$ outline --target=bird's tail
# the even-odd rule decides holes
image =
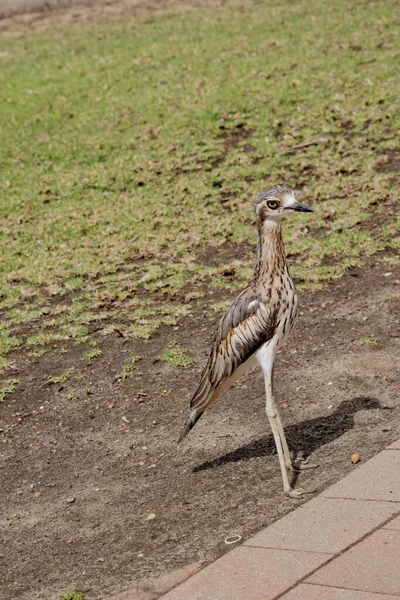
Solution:
[[[183,439],[194,426],[197,421],[200,417],[202,413],[196,413],[198,412],[194,409],[189,411],[189,414],[184,423],[184,425],[182,429],[178,438],[178,443],[180,443]]]
[[[188,417],[186,419],[178,439],[178,443],[182,441],[182,440],[193,427],[209,404],[219,395],[213,387],[205,372],[197,389],[191,400]]]
[[[201,381],[199,386],[191,401],[190,406],[189,413],[178,439],[178,444],[194,426],[208,406],[215,401],[227,386],[226,382],[220,385],[216,388],[206,379]]]

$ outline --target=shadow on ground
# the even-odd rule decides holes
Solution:
[[[369,409],[393,410],[389,407],[382,407],[377,399],[363,396],[343,401],[330,415],[307,420],[286,426],[285,431],[289,447],[294,453],[294,463],[300,454],[305,460],[317,449],[335,440],[354,427],[354,414],[359,411]],[[194,473],[218,467],[228,463],[250,460],[254,458],[277,454],[275,443],[272,435],[268,435],[210,461],[206,461],[193,469]]]

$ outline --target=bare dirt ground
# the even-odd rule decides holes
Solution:
[[[165,8],[175,6],[184,9],[196,4],[197,0],[0,0],[0,31],[6,31],[16,35],[19,29],[34,28],[44,29],[53,27],[54,25],[67,24],[77,21],[90,21],[102,19],[110,20],[123,14],[131,14],[140,10],[150,12],[161,11]],[[210,3],[217,3],[222,0],[206,0]]]
[[[194,561],[210,561],[226,551],[225,538],[233,533],[247,537],[297,506],[299,501],[284,497],[278,463],[264,410],[263,379],[258,369],[242,380],[205,414],[182,447],[175,444],[189,396],[208,351],[215,320],[201,311],[180,323],[173,333],[181,345],[189,348],[198,359],[198,365],[179,370],[155,359],[172,334],[168,326],[148,341],[128,341],[114,333],[103,339],[102,356],[93,362],[83,359],[79,347],[70,347],[67,354],[50,353],[19,369],[20,385],[5,406],[2,426],[1,543],[2,576],[1,597],[5,600],[55,599],[72,584],[85,591],[89,600],[160,575]],[[399,300],[400,268],[388,268],[384,253],[369,259],[367,266],[352,271],[324,292],[301,295],[301,317],[288,347],[279,355],[276,377],[277,394],[291,448],[303,451],[321,466],[300,475],[297,485],[321,490],[354,468],[349,457],[357,451],[365,461],[400,436],[400,414],[398,369],[400,304]],[[132,353],[143,357],[127,380],[116,382],[115,376]],[[65,384],[48,384],[49,376],[70,369],[76,376]],[[208,291],[206,303],[218,300],[217,292]],[[376,344],[360,344],[360,338],[376,337]],[[76,392],[80,399],[69,400],[65,390]]]
[[[0,0],[0,18],[10,17],[11,15],[23,14],[42,11],[44,12],[56,10],[69,7],[87,5],[99,3],[99,0]]]

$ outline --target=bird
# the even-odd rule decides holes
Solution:
[[[262,370],[265,382],[266,412],[272,431],[277,451],[282,477],[284,493],[294,498],[301,497],[304,492],[293,488],[289,482],[288,469],[311,468],[316,465],[293,466],[281,419],[273,396],[273,385],[274,363],[277,352],[292,330],[298,310],[298,295],[286,261],[282,235],[282,219],[293,212],[315,212],[312,208],[298,202],[292,189],[282,184],[261,191],[255,201],[255,219],[258,232],[257,257],[253,274],[247,285],[221,317],[212,344],[208,360],[202,372],[198,386],[190,401],[189,411],[177,443],[182,441],[208,407],[243,374],[250,368],[258,364]]]

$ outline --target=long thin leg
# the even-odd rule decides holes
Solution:
[[[293,470],[292,462],[290,453],[287,442],[282,423],[279,412],[275,404],[274,399],[273,393],[274,371],[274,367],[272,367],[271,378],[271,389],[272,403],[275,409],[276,416],[275,417],[278,432],[282,445],[283,452],[285,464],[287,469]],[[267,403],[268,401],[268,395],[267,397]]]
[[[265,378],[266,398],[266,412],[270,423],[276,446],[280,465],[283,483],[284,491],[286,494],[291,495],[293,491],[289,482],[286,462],[285,453],[289,454],[289,452],[283,430],[282,424],[280,423],[283,435],[281,436],[278,423],[280,420],[273,398],[272,387],[272,373],[264,373]]]
[[[275,355],[275,345],[271,343],[263,346],[256,354],[256,358],[262,369],[264,374],[266,393],[266,411],[271,427],[277,449],[283,482],[284,492],[292,497],[300,497],[304,492],[292,489],[288,476],[288,468],[292,469],[291,459],[282,424],[279,414],[274,402],[273,393],[273,366]]]
[[[284,430],[279,411],[275,404],[276,416],[276,422],[278,430],[279,435],[282,443],[283,451],[285,462],[287,468],[294,472],[298,472],[304,470],[317,468],[319,465],[315,463],[308,463],[309,459],[303,459],[293,465]],[[272,368],[271,381],[271,385],[272,395],[273,397],[274,366]]]

